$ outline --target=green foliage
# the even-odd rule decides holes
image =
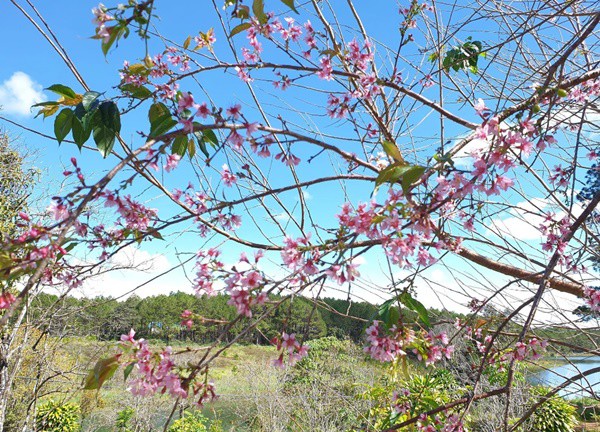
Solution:
[[[202,415],[199,411],[186,411],[183,416],[179,419],[173,422],[173,424],[169,427],[168,432],[208,432],[206,424],[208,419]]]
[[[400,310],[392,305],[397,302],[402,304],[409,310],[417,313],[418,316],[424,324],[428,327],[430,326],[430,321],[428,312],[424,305],[417,300],[413,298],[409,292],[404,292],[399,295],[381,304],[378,310],[378,319],[380,320],[389,328],[397,324],[400,317]]]
[[[80,430],[79,417],[79,406],[72,403],[62,403],[52,400],[50,400],[39,407],[36,414],[36,430],[42,432],[75,432]]]
[[[553,396],[542,404],[524,424],[519,430],[523,432],[537,432],[541,431],[548,432],[573,432],[577,423],[576,416],[576,408],[564,399],[557,396]],[[543,387],[534,387],[532,390],[532,396],[529,402],[532,404],[536,403],[540,397],[544,396],[550,389]]]
[[[61,96],[57,102],[45,102],[34,105],[34,107],[41,107],[37,115],[43,114],[44,118],[53,115],[62,106],[64,107],[55,118],[54,125],[54,132],[59,145],[71,133],[73,140],[80,150],[87,140],[93,135],[96,146],[103,157],[108,156],[112,150],[115,140],[121,129],[120,114],[116,103],[110,100],[99,101],[101,93],[90,91],[80,95],[69,87],[59,84],[54,84],[47,89]]]
[[[393,364],[387,375],[388,380],[381,384],[376,384],[363,393],[360,397],[371,402],[371,408],[365,416],[367,423],[376,430],[385,429],[412,417],[417,413],[428,411],[444,405],[454,398],[459,396],[464,390],[449,371],[445,369],[431,370],[422,374],[413,372],[404,358],[403,361]],[[401,404],[407,407],[407,412],[399,412],[393,408],[395,404]],[[398,396],[394,398],[395,391]]]
[[[485,57],[481,41],[472,41],[472,37],[468,37],[465,43],[455,47],[447,52],[442,64],[445,71],[447,72],[451,69],[457,72],[462,69],[469,71],[475,74],[478,74],[478,61],[480,56]],[[430,61],[435,61],[438,56],[430,56]]]
[[[25,163],[24,156],[12,147],[8,135],[0,133],[0,240],[14,236],[17,230],[16,220],[20,211],[27,211],[27,203],[31,190],[37,179],[37,170],[27,168]]]
[[[380,171],[375,183],[375,190],[384,183],[394,184],[399,182],[405,194],[409,191],[410,187],[418,180],[419,180],[425,171],[425,167],[417,165],[408,165],[404,162],[397,162],[390,165]]]
[[[133,417],[135,413],[134,408],[128,407],[117,413],[117,418],[115,424],[119,432],[132,432],[132,429],[130,427],[130,422]]]

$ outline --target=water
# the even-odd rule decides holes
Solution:
[[[533,384],[537,384],[551,387],[555,387],[562,384],[565,380],[588,370],[600,367],[600,357],[596,356],[573,356],[568,358],[571,363],[565,363],[561,360],[557,360],[557,365],[545,370],[536,373],[528,379]],[[590,391],[595,392],[600,398],[600,372],[596,372],[570,384],[559,392],[560,396],[571,398],[586,396],[591,396]]]

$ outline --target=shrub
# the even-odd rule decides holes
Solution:
[[[577,422],[575,415],[576,411],[575,407],[561,397],[555,396],[544,402],[524,424],[520,430],[524,432],[537,432],[541,431],[550,432],[573,432]],[[536,403],[540,397],[545,395],[549,390],[544,387],[534,387],[532,390],[532,395],[530,402],[532,405]]]
[[[131,432],[130,424],[129,424],[135,413],[134,408],[128,407],[117,413],[116,425],[118,432]]]
[[[206,424],[208,419],[204,416],[198,411],[186,411],[182,417],[174,422],[169,428],[167,432],[207,432],[208,430]]]
[[[76,432],[80,430],[79,417],[79,406],[72,403],[62,403],[50,400],[39,407],[36,414],[36,430],[46,432]]]

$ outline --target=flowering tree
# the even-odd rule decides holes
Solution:
[[[599,192],[578,195],[597,156],[597,102],[600,92],[596,30],[600,15],[589,2],[477,2],[473,5],[406,2],[373,11],[351,2],[227,1],[203,6],[214,18],[212,26],[192,30],[188,37],[177,41],[157,29],[160,2],[130,0],[127,4],[94,7],[95,37],[108,58],[137,35],[145,47],[115,72],[114,89],[91,89],[35,7],[31,15],[13,1],[48,40],[79,82],[77,86],[49,85],[57,100],[38,104],[39,115],[53,118],[56,141],[75,143],[83,153],[64,173],[73,189],[53,199],[48,209],[51,222],[21,214],[21,235],[4,241],[1,249],[11,256],[3,271],[3,282],[22,280],[18,293],[2,291],[0,324],[5,325],[30,292],[41,285],[60,285],[75,289],[127,244],[191,239],[196,248],[180,266],[193,269],[192,287],[200,296],[225,291],[239,314],[229,325],[243,324],[240,338],[266,316],[299,295],[315,298],[332,289],[381,299],[380,316],[366,329],[367,353],[381,362],[398,362],[411,354],[429,366],[453,355],[453,342],[431,322],[425,305],[433,296],[470,306],[475,314],[491,304],[507,310],[504,321],[456,322],[457,336],[467,338],[480,352],[479,372],[492,363],[509,370],[507,384],[483,393],[476,382],[472,393],[426,413],[404,410],[391,429],[417,424],[420,430],[461,430],[464,416],[475,401],[502,394],[506,409],[504,428],[516,429],[531,413],[509,426],[510,395],[516,362],[538,358],[547,343],[535,337],[535,326],[545,322],[577,325],[569,311],[585,303],[593,310],[600,308],[600,294],[585,263],[596,250],[595,209],[600,199]],[[168,392],[175,398],[194,398],[200,405],[214,398],[217,390],[208,379],[211,362],[238,339],[199,349],[195,364],[177,366],[175,351],[154,349],[132,332],[122,337],[121,352],[98,363],[86,382],[86,388],[97,388],[123,364],[134,393]],[[282,330],[272,342],[279,351],[275,366],[292,365],[308,353],[301,336]],[[104,157],[115,165],[97,179],[83,170],[80,161]],[[512,320],[523,328],[508,345],[498,342]],[[192,311],[185,310],[181,318],[186,326],[207,324]],[[419,329],[402,321],[405,308],[419,314]],[[138,135],[128,143],[121,134],[122,125]],[[150,208],[148,198],[160,194],[160,209]],[[83,265],[79,254],[87,248],[94,257]]]

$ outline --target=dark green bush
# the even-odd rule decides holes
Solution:
[[[573,432],[577,422],[576,415],[576,408],[564,399],[558,396],[554,396],[544,402],[524,424],[520,430],[524,432]],[[543,396],[548,393],[549,389],[542,387],[534,387],[532,390],[532,396],[529,402],[533,405]]]

